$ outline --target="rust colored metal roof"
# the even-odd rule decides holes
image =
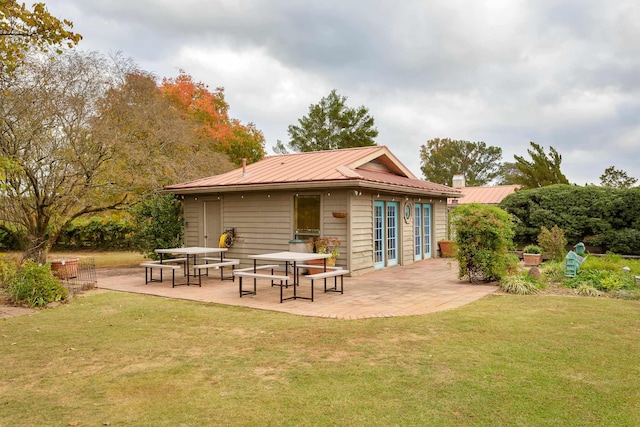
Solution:
[[[447,203],[460,205],[462,204],[477,203],[491,205],[498,205],[504,198],[518,190],[521,187],[517,185],[503,185],[501,186],[469,187],[460,188],[462,195],[462,197],[458,199],[449,199]]]
[[[218,191],[231,187],[235,189],[242,187],[262,187],[272,185],[324,183],[331,184],[343,183],[348,184],[358,181],[372,185],[398,186],[419,191],[430,191],[452,196],[457,195],[458,191],[449,187],[417,179],[385,146],[375,146],[269,156],[262,160],[226,173],[179,184],[169,185],[165,189],[176,193],[187,192],[194,192],[199,190]]]

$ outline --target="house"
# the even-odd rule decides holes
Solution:
[[[473,203],[478,203],[487,205],[498,206],[502,200],[519,189],[520,185],[505,185],[491,186],[469,187],[465,187],[465,179],[464,175],[454,175],[453,180],[453,187],[461,192],[462,196],[458,198],[449,198],[448,205],[451,210],[459,205]]]
[[[437,255],[434,244],[446,235],[447,213],[447,199],[459,196],[459,190],[418,179],[384,146],[375,146],[269,156],[262,160],[223,174],[165,187],[183,198],[185,222],[185,246],[218,246],[220,235],[226,230],[233,230],[235,238],[228,255],[246,262],[248,255],[305,248],[301,242],[310,237],[337,236],[342,242],[337,265],[346,267],[354,276],[378,269],[408,264]]]

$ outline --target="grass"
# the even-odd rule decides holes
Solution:
[[[420,316],[348,321],[300,317],[288,314],[145,296],[107,292],[79,298],[69,304],[33,315],[0,321],[0,385],[1,425],[151,425],[156,426],[243,425],[252,426],[273,425],[296,426],[319,425],[511,425],[640,425],[640,371],[636,357],[640,353],[638,301],[573,297],[495,295],[455,310]]]
[[[50,251],[46,260],[50,261],[58,259],[79,258],[93,258],[95,262],[96,268],[109,268],[132,267],[137,266],[146,260],[142,254],[138,252],[122,251]],[[8,254],[18,259],[23,253],[13,251]]]

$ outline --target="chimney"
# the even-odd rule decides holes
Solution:
[[[454,175],[452,180],[453,182],[453,188],[458,189],[466,188],[465,187],[465,176],[462,174],[458,174]]]
[[[247,176],[246,169],[247,164],[247,160],[246,158],[242,158],[242,176],[245,177]]]

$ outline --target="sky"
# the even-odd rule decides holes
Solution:
[[[602,173],[609,165],[625,171],[632,177],[640,178],[640,3],[636,0],[421,0],[323,0],[319,1],[251,0],[44,0],[53,16],[70,20],[83,38],[77,48],[109,55],[119,52],[158,77],[177,77],[180,69],[211,88],[224,87],[230,115],[244,123],[253,122],[264,134],[269,155],[277,141],[289,142],[287,128],[309,113],[309,108],[333,89],[347,98],[347,107],[367,107],[379,132],[376,143],[387,146],[416,176],[421,177],[420,147],[432,138],[447,138],[480,142],[502,148],[503,161],[513,162],[515,154],[527,158],[531,140],[547,149],[554,147],[562,156],[561,169],[572,184],[599,184]]]

